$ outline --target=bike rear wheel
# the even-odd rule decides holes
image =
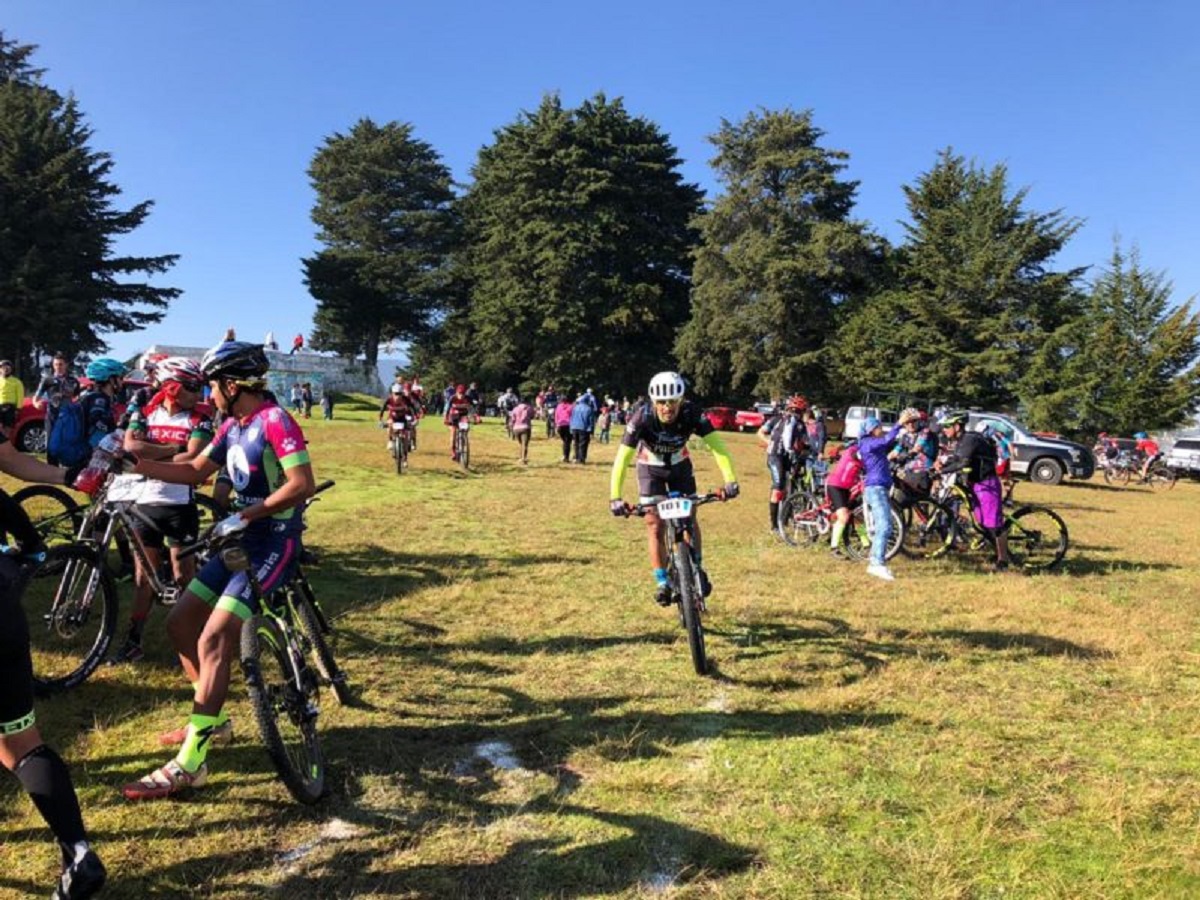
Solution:
[[[22,598],[29,624],[35,693],[44,696],[74,688],[86,680],[105,657],[116,629],[118,598],[115,584],[109,571],[97,561],[94,549],[82,544],[65,544],[50,548],[45,559],[32,573]]]
[[[1006,519],[1005,530],[1008,540],[1009,553],[1013,563],[1028,571],[1046,570],[1058,566],[1067,551],[1069,539],[1066,524],[1058,514],[1046,507],[1026,506],[1017,510]]]
[[[902,551],[908,557],[929,559],[939,557],[948,550],[954,539],[954,517],[950,510],[931,498],[921,498],[908,503],[904,510],[905,526],[903,532]]]
[[[20,489],[11,496],[20,505],[48,546],[70,543],[74,540],[83,518],[83,511],[72,497],[63,490],[50,485],[32,485]]]
[[[852,558],[858,560],[869,559],[873,539],[866,526],[866,509],[864,503],[860,503],[851,510],[851,520],[845,532],[845,549]],[[890,560],[899,552],[904,541],[904,522],[895,506],[890,501],[888,507],[891,523],[891,531],[884,553],[885,561]]]
[[[325,793],[325,765],[316,730],[315,685],[310,674],[302,668],[298,672],[289,644],[279,623],[272,616],[254,615],[243,624],[241,635],[241,663],[255,720],[266,749],[282,781],[296,800],[305,804],[316,803]]]
[[[1176,478],[1175,472],[1165,466],[1158,465],[1151,468],[1147,475],[1147,480],[1151,488],[1157,490],[1170,490],[1175,486]]]
[[[687,635],[691,657],[695,671],[700,675],[707,675],[707,663],[701,614],[702,595],[699,580],[699,576],[689,545],[681,541],[676,544],[674,552],[676,585],[683,623]]]
[[[796,547],[808,545],[816,542],[829,528],[828,519],[820,513],[821,499],[809,491],[800,490],[787,496],[780,504],[777,516],[777,530],[780,536],[789,546]]]

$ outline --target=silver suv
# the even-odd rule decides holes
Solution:
[[[1200,476],[1200,437],[1186,437],[1178,440],[1166,453],[1164,457],[1164,463],[1178,475]]]

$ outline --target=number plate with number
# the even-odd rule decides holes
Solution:
[[[659,502],[657,506],[657,513],[661,519],[688,519],[692,514],[693,503],[690,499],[682,498],[672,498]]]
[[[465,420],[461,420],[458,424],[458,428],[463,431],[469,430],[470,426],[469,422]]]

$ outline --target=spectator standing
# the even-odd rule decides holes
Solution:
[[[532,425],[534,414],[534,409],[526,400],[520,400],[509,414],[512,432],[520,447],[520,462],[524,465],[528,465],[528,454],[531,437]]]
[[[886,563],[886,548],[891,536],[891,514],[889,500],[892,479],[888,457],[902,428],[911,420],[910,411],[906,410],[895,425],[884,435],[882,422],[877,418],[869,415],[863,424],[863,436],[858,443],[858,449],[865,471],[864,497],[873,531],[868,574],[886,581],[894,581],[894,576]]]
[[[603,444],[608,444],[610,440],[610,429],[613,416],[611,403],[602,407],[597,420],[597,425],[599,429],[599,441]]]
[[[562,443],[562,463],[570,463],[571,439],[571,424],[573,405],[564,395],[558,402],[554,409],[553,422]]]
[[[24,399],[24,386],[20,379],[13,375],[13,363],[8,360],[0,360],[0,427],[7,429],[12,428],[15,424],[16,418]]]
[[[305,419],[311,418],[311,412],[314,401],[314,396],[311,383],[306,381],[302,386],[302,397],[303,415]]]
[[[299,382],[295,382],[290,390],[290,405],[293,412],[299,414],[301,410],[303,399],[303,390]]]
[[[570,428],[574,444],[575,464],[585,465],[590,442],[596,423],[596,409],[594,405],[595,397],[588,392],[584,392],[577,400],[572,409],[570,420]]]
[[[294,338],[291,350],[289,351],[289,355],[294,354],[303,348],[304,344],[304,339],[302,334],[298,333]]]
[[[264,341],[264,348],[268,350],[278,350],[278,345],[274,336],[273,331],[268,331],[265,336]]]
[[[77,398],[80,392],[80,381],[69,373],[69,362],[63,353],[55,353],[51,363],[51,372],[42,379],[33,397],[34,406],[45,411],[46,415],[44,429],[47,439],[53,432],[54,422],[63,403]],[[57,464],[57,460],[48,451],[46,460],[51,464]]]
[[[322,412],[324,420],[333,420],[333,408],[334,404],[332,392],[323,389],[321,401]]]

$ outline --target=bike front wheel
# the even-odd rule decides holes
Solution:
[[[1176,476],[1173,470],[1165,466],[1156,466],[1149,471],[1147,475],[1147,481],[1152,490],[1170,490],[1175,486],[1176,480]]]
[[[829,528],[829,519],[822,515],[820,498],[808,491],[802,490],[789,494],[780,504],[777,516],[777,530],[780,536],[789,546],[796,547],[814,544]]]
[[[328,684],[340,705],[348,705],[351,700],[351,693],[345,675],[337,663],[327,638],[332,631],[319,613],[315,598],[306,579],[300,575],[294,590],[292,600],[298,625],[311,647],[314,661],[323,681]]]
[[[16,491],[12,496],[28,516],[48,546],[73,542],[83,518],[83,511],[72,497],[64,491],[51,485],[31,485]]]
[[[681,540],[674,549],[676,585],[683,623],[687,635],[691,657],[696,673],[704,676],[707,672],[707,662],[701,613],[702,595],[698,571],[691,553],[691,547]]]
[[[316,730],[317,712],[313,679],[293,657],[289,643],[279,623],[270,616],[254,615],[243,624],[241,635],[241,663],[255,720],[267,751],[282,781],[296,800],[309,805],[317,802],[326,792],[325,765]]]
[[[1058,514],[1045,507],[1026,506],[1019,509],[1007,518],[1005,531],[1007,536],[1009,553],[1013,563],[1028,571],[1051,569],[1059,564],[1067,551],[1069,538],[1066,524]]]
[[[65,544],[50,548],[45,559],[33,572],[23,595],[23,603],[29,623],[35,694],[44,696],[74,688],[85,681],[102,661],[110,645],[117,626],[117,590],[111,574],[97,561],[94,549],[84,544]]]
[[[909,503],[904,510],[905,526],[903,530],[902,549],[905,555],[914,558],[932,559],[940,556],[948,550],[954,540],[955,532],[954,516],[949,509],[931,498],[922,498]]]

